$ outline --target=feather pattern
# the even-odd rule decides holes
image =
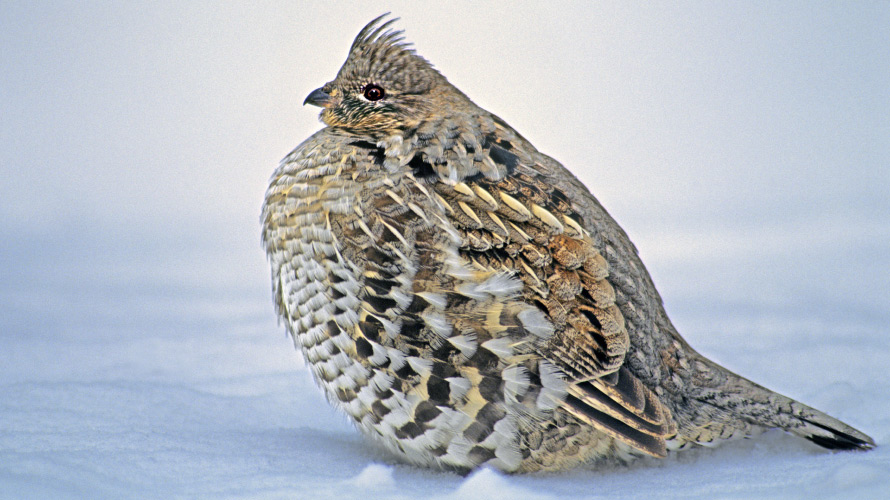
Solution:
[[[816,410],[762,388],[703,358],[683,341],[667,317],[656,289],[626,234],[578,179],[553,159],[541,153],[501,119],[475,105],[411,48],[384,14],[360,30],[337,77],[310,95],[326,126],[289,153],[273,174],[263,208],[263,241],[270,260],[275,307],[329,401],[353,418],[361,430],[403,459],[421,465],[465,471],[485,464],[512,472],[565,469],[591,460],[648,455],[661,457],[673,450],[749,435],[764,427],[781,427],[830,449],[870,448],[871,438]]]

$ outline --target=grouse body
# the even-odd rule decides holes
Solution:
[[[310,94],[305,102],[322,107],[321,120],[327,125],[288,154],[272,177],[262,212],[264,245],[270,259],[275,307],[329,401],[352,417],[360,430],[406,461],[423,466],[466,471],[486,464],[510,472],[565,469],[596,459],[666,456],[668,452],[748,435],[765,428],[782,428],[830,449],[867,449],[875,446],[870,437],[823,413],[750,382],[698,354],[677,333],[648,274],[626,234],[571,172],[539,151],[501,119],[474,104],[404,42],[383,15],[361,30],[336,78]]]

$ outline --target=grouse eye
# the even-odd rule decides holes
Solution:
[[[382,87],[372,84],[366,86],[363,90],[363,94],[366,99],[370,101],[377,101],[383,98],[386,95]]]

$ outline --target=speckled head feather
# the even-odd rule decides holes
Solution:
[[[430,101],[432,90],[440,84],[447,84],[445,78],[425,59],[415,53],[410,43],[404,41],[403,31],[390,28],[399,18],[385,20],[388,13],[373,20],[362,29],[353,42],[347,59],[339,71],[336,78],[319,89],[330,98],[321,114],[321,120],[328,125],[360,130],[381,130],[399,128],[418,123],[435,108]],[[379,89],[380,99],[368,99],[367,90],[372,87]]]

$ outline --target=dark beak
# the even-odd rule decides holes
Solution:
[[[320,107],[326,107],[330,104],[331,96],[320,88],[314,90],[308,95],[304,101],[303,105],[309,104]]]

